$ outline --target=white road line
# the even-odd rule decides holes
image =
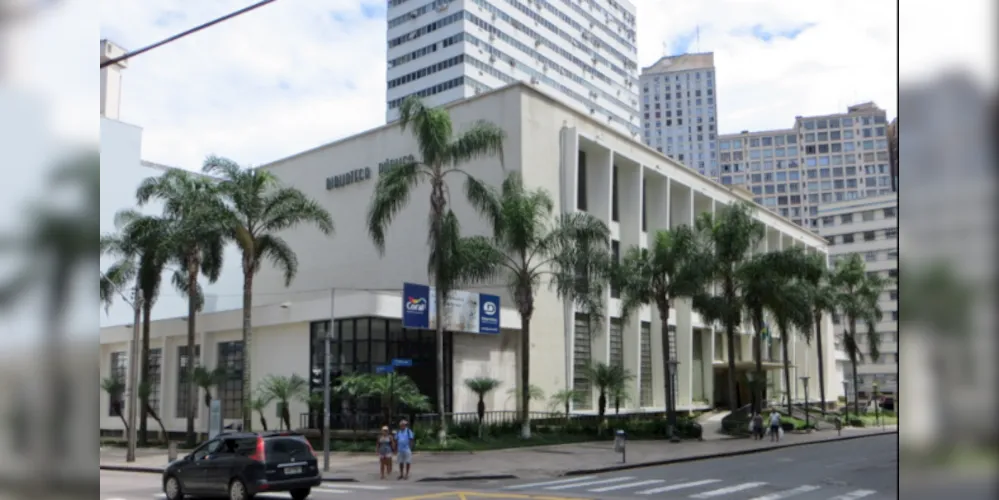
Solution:
[[[313,488],[313,491],[327,493],[341,494],[352,493],[348,490],[338,489],[331,488],[319,487],[317,488]]]
[[[506,489],[523,489],[537,487],[548,486],[583,481],[595,478],[597,476],[582,476],[573,478],[535,483],[516,485],[503,488]]]
[[[759,487],[768,483],[763,482],[752,482],[748,483],[745,483],[693,495],[692,494],[689,498],[699,499],[715,497]]]
[[[821,487],[810,485],[805,485],[800,487],[761,496],[751,499],[752,500],[781,500],[793,496],[818,490]]]
[[[589,481],[581,483],[575,483],[564,485],[555,486],[544,488],[547,490],[563,490],[573,488],[603,484],[609,484],[636,479],[633,477],[616,477],[618,478],[603,479],[601,480]]]
[[[686,483],[675,484],[663,487],[651,489],[635,493],[639,495],[651,495],[683,489],[691,488],[720,482],[722,480],[712,479],[703,480]]]
[[[832,500],[853,500],[865,497],[877,493],[872,490],[857,490],[852,492],[829,499]]]
[[[381,491],[391,489],[387,486],[375,485],[370,485],[354,483],[342,483],[342,486],[348,488],[352,489],[371,490],[376,490]]]
[[[649,485],[662,483],[666,481],[660,480],[646,480],[637,482],[611,486],[587,490],[593,492],[603,492],[617,490],[621,489],[632,488]]]

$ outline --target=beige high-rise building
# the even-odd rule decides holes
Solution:
[[[892,176],[889,164],[886,111],[871,102],[849,106],[845,113],[795,118],[794,127],[784,129],[719,135],[719,181],[726,185],[742,186],[753,193],[754,201],[806,228],[817,230],[819,205],[854,200],[892,193]]]

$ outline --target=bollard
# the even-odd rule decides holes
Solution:
[[[178,450],[177,441],[168,441],[168,462],[172,462],[177,460]]]
[[[614,448],[615,452],[621,453],[622,457],[622,463],[626,463],[626,441],[627,439],[625,431],[621,430],[617,430],[615,434]]]

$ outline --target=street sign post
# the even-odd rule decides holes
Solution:
[[[219,435],[222,431],[222,427],[223,421],[221,407],[221,400],[216,399],[212,399],[210,403],[209,412],[209,440]]]

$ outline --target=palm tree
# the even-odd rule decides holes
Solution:
[[[152,390],[152,383],[146,379],[139,383],[138,393],[140,402],[144,408],[144,414],[153,418],[159,426],[161,431],[161,439],[167,439],[168,435],[164,425],[156,410],[150,405],[149,401]],[[141,443],[147,443],[145,442],[140,440]]]
[[[212,392],[213,389],[219,389],[229,380],[229,373],[225,367],[217,367],[214,369],[208,369],[202,366],[197,366],[194,371],[193,381],[195,386],[204,391],[204,402],[206,409],[210,411],[211,403],[213,399]]]
[[[240,251],[243,276],[243,302],[242,339],[244,352],[252,352],[252,326],[253,280],[264,260],[269,260],[284,273],[285,285],[289,285],[296,275],[298,264],[296,254],[278,233],[305,224],[315,225],[325,236],[333,235],[334,223],[328,211],[296,188],[283,186],[275,175],[267,170],[243,168],[231,160],[210,155],[203,164],[203,173],[220,176],[218,190],[226,201],[225,214],[221,217],[226,227],[228,238],[235,242]],[[243,427],[248,430],[252,428],[251,355],[243,356]]]
[[[626,381],[622,381],[623,384],[610,388],[610,398],[613,403],[615,415],[620,415],[620,406],[628,404],[631,400],[631,393],[626,385]]]
[[[266,409],[272,401],[268,396],[259,394],[253,398],[251,404],[253,411],[257,413],[261,425],[261,429],[266,432],[268,428],[267,420],[265,414]]]
[[[812,320],[815,330],[815,338],[818,362],[818,374],[820,406],[822,415],[826,416],[825,376],[824,353],[822,331],[822,318],[825,313],[834,314],[836,310],[835,303],[835,290],[830,283],[830,274],[827,262],[827,257],[823,254],[813,254],[809,256],[803,271],[802,278],[807,285],[808,296],[812,309]]]
[[[670,309],[677,298],[698,296],[704,286],[704,263],[695,232],[688,226],[682,226],[675,229],[657,232],[647,250],[636,246],[629,249],[619,264],[615,265],[612,275],[620,291],[622,322],[644,305],[653,305],[657,308],[661,322],[664,373],[670,374],[670,353],[674,352],[669,333]],[[671,376],[666,376],[665,397],[669,424],[673,429],[676,425],[676,415],[674,389]]]
[[[789,345],[792,327],[800,332],[809,344],[811,340],[812,304],[809,300],[809,292],[808,285],[791,272],[778,266],[772,267],[778,273],[774,285],[766,299],[766,306],[773,316],[776,325],[779,332],[782,351],[784,384],[787,397],[787,415],[791,416],[793,408],[790,389],[792,387],[789,351]],[[801,262],[804,256],[794,248],[789,254],[788,250],[777,255],[786,259],[796,259]]]
[[[581,398],[581,395],[579,391],[570,388],[558,391],[552,395],[549,401],[549,406],[552,410],[561,409],[564,411],[566,420],[568,422],[570,415],[571,405],[578,402]]]
[[[386,374],[366,374],[361,376],[361,397],[378,398],[386,423],[392,422],[395,407],[401,405],[409,409],[421,411],[429,410],[431,406],[427,397],[420,393],[418,386],[409,377],[396,373]]]
[[[535,308],[535,297],[538,287],[547,284],[563,300],[585,307],[600,289],[590,290],[590,295],[578,294],[579,273],[583,272],[583,279],[599,282],[596,278],[600,271],[595,265],[609,260],[592,258],[588,251],[596,251],[609,245],[610,231],[604,223],[592,215],[584,212],[576,212],[559,216],[553,220],[554,203],[548,192],[542,189],[531,190],[524,187],[521,173],[513,172],[504,180],[500,192],[477,183],[470,186],[469,197],[473,204],[492,225],[496,253],[491,258],[497,267],[507,274],[509,287],[521,319],[520,360],[520,405],[523,438],[530,438],[529,408],[531,321]]]
[[[885,282],[879,276],[866,274],[865,265],[859,254],[851,254],[849,258],[837,262],[832,281],[837,291],[837,305],[846,320],[846,327],[842,334],[844,349],[851,363],[854,395],[854,404],[859,406],[859,387],[858,362],[864,361],[865,355],[860,349],[861,338],[857,334],[857,322],[863,322],[866,326],[866,338],[870,359],[875,362],[880,358],[880,336],[875,326],[882,318],[882,311],[878,303]]]
[[[628,371],[619,365],[609,365],[601,362],[597,362],[589,365],[585,368],[583,374],[598,390],[598,416],[601,427],[605,418],[608,394],[613,394],[623,387],[634,378]]]
[[[123,211],[116,215],[117,234],[107,235],[101,238],[101,253],[116,259],[100,278],[101,301],[108,309],[117,294],[135,284],[141,292],[140,308],[142,316],[140,358],[140,379],[144,384],[149,378],[151,311],[157,299],[164,269],[170,257],[168,247],[169,229],[164,220],[154,217],[141,215],[132,211]],[[138,438],[138,446],[145,446],[148,441],[147,419],[150,414],[148,400],[142,399],[140,407]]]
[[[347,406],[349,411],[353,411],[354,415],[351,424],[351,428],[356,431],[358,426],[357,411],[357,400],[363,397],[366,390],[367,378],[361,374],[348,374],[340,377],[339,384],[336,388],[336,392],[346,400]]]
[[[701,214],[694,225],[705,239],[708,247],[704,254],[707,281],[720,286],[720,295],[700,294],[694,297],[694,308],[700,311],[704,317],[720,320],[725,329],[728,355],[728,397],[731,410],[736,408],[736,368],[735,364],[736,330],[742,323],[742,314],[746,307],[740,279],[740,270],[749,260],[748,255],[765,236],[765,226],[753,217],[754,208],[745,202],[720,209],[716,217],[709,213]],[[762,371],[760,345],[757,340],[756,347],[757,371]]]
[[[179,169],[171,169],[160,176],[147,178],[140,184],[136,196],[140,207],[152,200],[160,200],[163,204],[163,215],[160,220],[167,235],[163,238],[170,243],[164,250],[180,268],[172,273],[172,285],[188,298],[187,331],[187,355],[193,358],[195,350],[196,316],[204,304],[204,297],[198,280],[201,273],[213,283],[219,278],[223,263],[224,232],[220,222],[224,207],[213,184],[204,178]],[[194,415],[196,407],[196,391],[190,391],[187,419],[187,445],[195,445]],[[188,363],[188,380],[194,381],[195,363]],[[136,219],[142,217],[135,213],[127,215],[121,214],[119,218]]]
[[[309,402],[308,381],[298,375],[286,376],[269,375],[261,382],[259,395],[272,401],[276,401],[286,430],[291,430],[290,413],[290,405],[291,401]]]
[[[400,123],[403,131],[410,126],[417,142],[421,158],[395,167],[379,177],[367,216],[369,234],[380,253],[384,255],[387,226],[407,204],[414,188],[424,181],[430,184],[430,212],[428,273],[434,282],[436,309],[434,324],[437,331],[437,406],[440,422],[439,438],[442,444],[446,441],[447,429],[444,369],[444,306],[446,298],[457,284],[465,280],[475,280],[490,272],[489,268],[476,269],[475,254],[488,247],[478,240],[459,238],[457,218],[447,207],[446,177],[451,174],[464,174],[466,178],[466,191],[482,190],[479,182],[459,168],[461,164],[480,157],[498,156],[502,166],[502,149],[505,133],[495,125],[481,121],[459,135],[454,134],[450,116],[444,108],[426,108],[417,97],[411,95],[400,106]],[[467,259],[473,269],[458,263]]]
[[[126,383],[116,376],[111,376],[103,379],[101,383],[101,387],[108,395],[112,405],[112,410],[122,421],[124,427],[124,431],[123,435],[129,436],[129,426],[127,421],[121,411],[121,404],[125,391]]]
[[[529,384],[528,386],[529,396],[529,400],[537,402],[541,402],[545,401],[545,393],[541,388],[533,384]],[[508,402],[510,398],[514,398],[518,401],[523,392],[517,386],[506,390],[507,398]]]
[[[477,409],[479,424],[479,437],[482,438],[482,429],[486,408],[484,400],[486,395],[496,389],[502,383],[499,380],[488,377],[477,377],[464,380],[467,388],[476,394],[478,398]]]

